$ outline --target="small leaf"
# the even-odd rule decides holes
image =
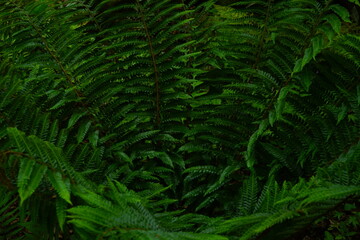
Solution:
[[[80,112],[76,113],[72,114],[72,115],[69,120],[68,123],[68,128],[70,128],[75,125],[78,120],[87,113],[85,112]]]
[[[250,138],[247,147],[247,149],[245,157],[246,159],[246,163],[248,168],[252,168],[255,162],[254,152],[255,148],[255,145],[259,137],[263,134],[267,127],[268,127],[269,123],[268,119],[264,119],[266,120],[262,120],[259,126],[258,130],[255,131]]]
[[[274,111],[270,111],[269,114],[269,123],[272,128],[273,126],[274,122],[275,124],[276,118],[276,113],[275,115]]]
[[[19,151],[23,152],[26,151],[31,154],[32,153],[31,149],[28,144],[29,144],[26,138],[25,139],[25,134],[17,129],[18,128],[7,128],[7,132],[10,138],[16,145],[19,150]]]
[[[180,166],[181,169],[185,169],[185,164],[184,159],[180,156],[176,154],[172,153],[171,155],[170,153],[170,156],[172,160],[173,163],[179,166]]]
[[[308,92],[312,83],[314,78],[315,78],[315,74],[311,71],[303,71],[301,74],[300,78],[301,84],[306,92]]]
[[[293,71],[293,73],[296,73],[301,71],[302,69],[302,59],[298,59],[295,64]]]
[[[160,193],[164,192],[169,189],[172,189],[170,188],[174,186],[170,185],[169,186],[157,189],[158,190],[155,190],[152,192],[151,193],[149,196],[146,196],[146,199],[150,199],[154,197],[154,196],[158,196]]]
[[[240,169],[239,168],[238,166],[230,166],[232,165],[228,166],[224,169],[219,178],[219,182],[223,183],[232,173]]]
[[[98,130],[91,132],[91,134],[89,136],[89,141],[93,147],[96,147],[99,139],[99,130]]]
[[[315,37],[311,40],[312,42],[312,50],[313,50],[312,54],[312,58],[315,60],[316,55],[321,52],[322,48],[323,50],[324,44],[323,37],[319,35]]]
[[[67,101],[62,99],[49,109],[50,110],[54,110],[59,108],[63,106],[63,104],[64,106],[66,102],[69,102]]]
[[[337,33],[340,33],[341,27],[341,22],[339,18],[335,15],[334,14],[330,14],[323,18],[331,25],[331,26],[333,30]]]
[[[272,32],[271,35],[271,39],[273,43],[274,45],[275,43],[275,42],[277,34],[276,32]]]
[[[332,10],[338,15],[339,15],[342,20],[349,23],[351,22],[350,19],[350,15],[347,9],[344,7],[338,4],[333,4],[335,5],[331,5],[330,8]]]
[[[61,198],[63,199],[70,204],[72,204],[70,198],[70,180],[67,178],[63,178],[62,174],[59,172],[54,172],[50,170],[47,173],[48,178],[50,181],[52,185]]]
[[[91,125],[91,121],[89,121],[85,124],[82,124],[79,129],[77,135],[77,142],[79,143],[83,141]]]
[[[304,55],[303,60],[302,58],[301,69],[302,70],[306,64],[310,62],[313,56],[313,51],[312,47],[310,47],[306,49]]]
[[[113,154],[118,157],[120,159],[131,164],[132,164],[132,160],[134,160],[127,155],[127,154],[123,152],[118,151]]]
[[[342,104],[341,108],[338,114],[337,121],[337,125],[345,118],[347,111],[347,106],[346,108],[345,104]]]
[[[276,105],[275,104],[276,119],[279,120],[282,118],[282,115],[285,104],[285,100],[289,89],[288,87],[285,87],[280,90],[279,97],[278,97]]]
[[[59,224],[61,230],[63,230],[63,227],[65,223],[66,215],[66,207],[67,203],[61,198],[57,198],[56,201],[56,213]]]
[[[57,136],[59,131],[59,126],[57,118],[52,124],[50,129],[49,138],[48,136],[48,141],[52,143],[55,143],[56,139]]]
[[[162,162],[167,165],[171,167],[172,168],[174,168],[173,163],[171,159],[167,153],[163,152],[159,154],[159,157]]]

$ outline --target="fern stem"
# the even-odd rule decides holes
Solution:
[[[40,38],[44,45],[46,50],[55,61],[56,63],[60,68],[66,79],[68,83],[71,87],[74,87],[74,84],[72,78],[68,72],[66,70],[62,63],[59,59],[54,52],[55,52],[50,46],[50,45],[47,40],[43,37],[41,29],[34,23],[28,13],[20,8],[20,9],[24,14],[27,18],[28,23],[29,22]],[[74,88],[74,90],[73,90],[77,96],[77,97],[81,98],[83,96],[82,95],[78,90]],[[18,6],[17,6],[18,8],[20,7]]]
[[[268,33],[268,24],[270,19],[270,15],[272,7],[273,0],[268,0],[266,16],[264,21],[264,25],[260,36],[260,41],[257,49],[255,62],[254,63],[252,67],[252,69],[257,69],[259,63],[263,54],[265,41],[267,33]]]
[[[152,60],[154,72],[155,88],[155,96],[156,94],[155,103],[156,107],[155,120],[157,126],[159,126],[161,122],[160,107],[160,94],[159,77],[159,73],[156,61],[156,56],[153,47],[152,39],[151,38],[148,27],[145,20],[145,15],[143,11],[143,7],[138,0],[136,2],[138,7],[141,18],[142,23],[145,31],[147,40],[148,40],[149,50]]]
[[[56,55],[53,52],[49,46],[49,45],[45,38],[41,36],[41,32],[39,32],[37,28],[34,26],[33,26],[35,30],[36,30],[44,44],[47,51],[53,58],[56,62],[60,68],[67,80],[67,81],[71,87],[74,87],[74,85],[71,78],[69,74],[65,69],[63,65]],[[76,89],[74,89],[74,91],[79,98],[83,95]]]

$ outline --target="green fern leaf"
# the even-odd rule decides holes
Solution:
[[[340,16],[343,21],[346,22],[350,23],[351,22],[350,19],[350,15],[347,9],[344,7],[338,4],[334,4],[330,6],[330,9],[334,11],[338,16]]]
[[[60,228],[62,230],[64,229],[64,225],[66,221],[66,210],[67,204],[63,199],[57,198],[56,201],[56,213]]]
[[[64,176],[59,172],[48,170],[47,173],[48,178],[50,181],[52,185],[61,198],[64,199],[67,203],[72,204],[70,198],[70,181],[68,178],[64,178]]]
[[[36,164],[32,159],[27,159],[25,158],[21,159],[20,168],[18,176],[18,183],[20,199],[21,199],[20,204],[23,204],[26,199],[31,196],[39,185],[47,169],[47,167],[43,165]]]

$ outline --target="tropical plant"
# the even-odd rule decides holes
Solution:
[[[355,217],[360,194],[360,49],[359,22],[356,17],[360,7],[359,1],[301,0],[186,1],[182,0],[71,0],[61,1],[39,0],[0,0],[0,238],[7,239],[271,239],[302,239],[313,223],[325,222],[324,217],[337,216],[352,223],[354,233],[358,230],[360,220]],[[348,234],[345,227],[330,221],[327,227],[321,227],[320,239],[332,239],[333,235],[349,238],[357,234]]]

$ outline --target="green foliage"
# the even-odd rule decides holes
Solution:
[[[305,230],[315,223],[321,231],[321,239],[342,239],[355,237],[360,226],[356,208],[360,194],[360,57],[360,37],[352,9],[357,9],[358,1],[339,3],[327,0],[190,1],[178,0],[106,0],[32,1],[12,0],[0,3],[0,238],[9,239],[270,239],[285,239],[307,236]]]

